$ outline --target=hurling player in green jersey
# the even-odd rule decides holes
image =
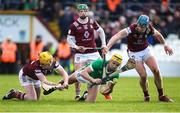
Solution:
[[[81,69],[78,70],[71,75],[69,77],[69,84],[72,84],[77,82],[86,83],[88,84],[88,88],[85,97],[85,93],[83,96],[84,100],[88,102],[95,102],[97,95],[99,87],[99,84],[103,81],[101,80],[103,77],[103,67],[105,66],[105,70],[106,76],[107,76],[116,71],[119,66],[121,65],[122,61],[122,56],[118,54],[114,54],[110,59],[109,61],[104,61],[103,59],[99,59],[87,65]],[[119,74],[117,74],[115,75],[108,80],[113,80],[115,78],[119,78]],[[93,85],[96,84],[98,85]],[[105,62],[105,65],[104,64]]]

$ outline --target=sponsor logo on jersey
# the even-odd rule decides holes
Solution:
[[[82,29],[82,27],[77,27],[78,30]]]

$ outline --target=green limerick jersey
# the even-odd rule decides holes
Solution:
[[[103,73],[103,59],[99,59],[95,61],[88,65],[92,68],[93,71],[90,73],[89,74],[91,77],[96,78],[100,78],[101,80]],[[119,78],[119,74],[117,74],[110,78],[111,81],[113,78],[117,78],[118,79]],[[108,61],[105,61],[105,65],[107,69],[107,67]],[[110,72],[108,75],[107,70],[106,68],[106,75],[107,77],[110,73],[111,74]]]

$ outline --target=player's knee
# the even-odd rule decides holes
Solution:
[[[146,71],[137,71],[140,76],[140,78],[144,79],[148,78],[147,77]]]
[[[141,77],[141,81],[146,82],[147,80],[147,76],[141,76],[140,79]]]
[[[157,69],[153,69],[152,71],[155,76],[159,76],[160,74],[159,70]]]
[[[30,100],[34,101],[38,101],[38,99],[34,98]]]
[[[29,95],[28,98],[28,100],[37,101],[38,100],[37,96],[31,95]]]
[[[38,100],[37,97],[30,97],[29,100],[36,101]]]
[[[94,103],[95,103],[95,99],[86,99],[85,101],[87,102]]]

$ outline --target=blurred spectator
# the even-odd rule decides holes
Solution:
[[[64,69],[67,69],[65,70],[69,73],[67,74],[71,74],[70,65],[71,52],[70,45],[68,43],[66,38],[64,37],[66,36],[63,36],[59,43],[57,50],[57,51],[56,55],[59,60],[59,62]]]
[[[42,52],[44,45],[42,41],[42,37],[40,35],[36,36],[36,38],[34,42],[33,40],[30,44],[30,60],[33,61],[38,59],[38,55],[41,51]]]
[[[2,55],[2,51],[1,46],[0,44],[0,57]],[[1,62],[1,58],[0,60]]]
[[[122,29],[128,26],[127,21],[125,16],[120,16],[118,22],[119,20],[120,25],[120,29]]]
[[[126,24],[130,24],[135,22],[137,21],[137,17],[141,14],[145,14],[149,15],[150,18],[153,23],[153,24],[157,29],[161,29],[165,24],[167,31],[163,29],[166,33],[164,31],[165,36],[169,34],[170,33],[175,33],[179,34],[180,30],[179,29],[179,8],[180,4],[179,4],[178,0],[130,0],[132,1],[124,0],[105,0],[107,1],[101,0],[96,1],[92,0],[84,0],[83,3],[88,3],[92,11],[90,14],[96,20],[101,24],[112,24],[120,19],[120,16],[123,20],[122,15],[126,21]],[[53,1],[45,0],[1,0],[0,3],[0,9],[9,10],[7,9],[20,10],[37,10],[38,12],[47,22],[57,20],[59,25],[61,36],[66,35],[67,35],[67,31],[71,22],[78,18],[75,14],[75,10],[73,5],[81,1],[77,0],[73,0],[69,1],[63,0],[51,0]],[[111,32],[107,32],[109,33],[105,33],[110,37],[113,35]],[[104,28],[108,30],[106,31],[111,30],[108,28]],[[110,25],[106,25],[107,27]]]
[[[26,44],[19,43],[18,45],[17,43],[18,51],[18,58],[20,61],[18,63],[18,69],[22,68],[20,67],[26,64],[27,62],[28,64],[30,60],[29,55],[30,51],[29,44],[24,43]]]
[[[13,42],[12,41],[9,35],[2,43],[1,46],[2,51],[1,60],[1,69],[2,73],[3,73],[7,74],[12,73],[10,74],[15,73],[15,65],[17,58],[16,60],[17,45]]]
[[[180,26],[180,20],[179,22],[180,18],[180,11],[179,10],[175,10],[174,15],[174,21],[176,22],[175,26],[174,30],[175,28],[175,33],[177,33],[180,39],[180,28],[179,30]]]
[[[90,12],[89,16],[93,16],[93,17],[100,25],[104,29],[106,36],[107,41],[119,30],[126,27],[130,24],[137,22],[137,17],[141,14],[147,14],[152,22],[152,24],[158,31],[162,33],[165,39],[170,33],[176,34],[180,37],[180,4],[179,0],[168,0],[164,2],[161,0],[117,0],[120,4],[116,4],[114,11],[110,10],[107,3],[107,0],[85,0],[81,3],[87,3],[90,8]],[[60,30],[61,38],[63,35],[67,35],[68,30],[71,23],[79,17],[76,15],[74,7],[79,0],[70,0],[72,1],[64,0],[0,0],[0,10],[36,10],[38,15],[42,16],[45,22],[49,22],[56,21],[57,26],[59,26]],[[26,57],[29,55],[29,51],[27,51],[27,46],[30,51],[30,56],[31,60],[36,59],[38,53],[42,51],[42,47],[44,50],[48,50],[53,54],[55,50],[49,42],[44,48],[42,41],[31,42],[30,46],[25,44],[18,44],[18,54],[21,58],[21,63],[23,64],[29,62],[29,59]],[[120,48],[120,43],[127,43],[127,39],[123,39],[121,42],[117,42],[113,48]],[[153,45],[157,44],[157,42],[153,37],[148,37],[148,41]],[[95,38],[97,43],[97,47],[101,47],[101,41],[96,33]],[[41,41],[41,36],[37,36]]]
[[[1,0],[0,3],[0,8],[2,8],[6,10],[34,10],[38,9],[39,0]]]
[[[2,53],[1,44],[0,47],[0,73],[2,73],[1,67],[2,69],[1,64],[1,57]]]
[[[64,10],[60,10],[59,13],[59,19],[58,17],[59,22],[59,26],[61,30],[61,36],[67,35],[68,30],[70,25],[73,21],[74,14],[71,8],[72,7],[67,6]]]
[[[24,10],[34,10],[38,8],[38,0],[23,0],[24,2]]]
[[[2,0],[1,6],[6,10],[12,9],[15,10],[19,9],[18,10],[24,9],[23,8],[23,1],[21,0]]]
[[[44,48],[43,47],[43,51],[49,51],[53,56],[55,54],[56,50],[57,49],[53,47],[52,42],[48,42]]]
[[[168,33],[167,24],[165,20],[162,20],[160,23],[159,29],[157,26],[157,30],[161,32],[164,37],[167,38]]]
[[[167,17],[167,29],[169,33],[175,33],[175,25],[177,24],[176,20],[175,22],[173,16],[169,15]]]
[[[40,12],[39,12],[43,17],[46,21],[52,21],[54,18],[54,2],[49,0],[41,0],[39,6],[40,4]]]

